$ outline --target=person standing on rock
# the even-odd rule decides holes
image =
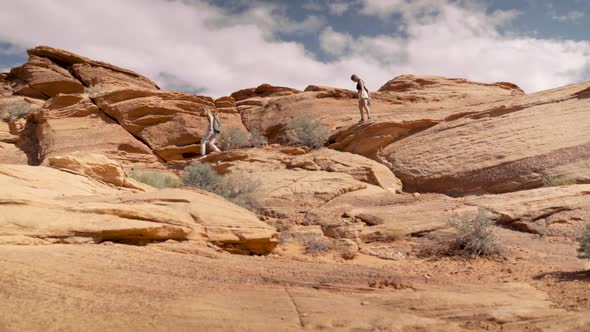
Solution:
[[[220,152],[220,149],[215,145],[215,141],[217,136],[220,132],[221,128],[221,124],[217,117],[215,113],[214,113],[208,108],[206,108],[206,115],[208,122],[207,129],[200,142],[201,146],[201,158],[206,155],[206,145],[208,141],[211,149],[216,152]]]
[[[364,122],[365,120],[364,114],[366,113],[367,117],[367,120],[371,120],[370,107],[370,96],[368,90],[365,85],[364,81],[360,79],[357,75],[352,75],[351,80],[357,83],[356,88],[358,92],[359,105],[359,109],[361,117],[361,120],[358,122]]]

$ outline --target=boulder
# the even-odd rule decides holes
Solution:
[[[170,240],[210,241],[232,251],[261,254],[270,252],[276,244],[276,232],[259,220],[252,213],[207,192],[192,190],[171,189],[139,193],[135,190],[113,187],[91,178],[44,167],[0,165],[0,188],[2,200],[2,213],[0,217],[0,244],[13,244],[93,243],[107,241],[130,243],[140,243]]]
[[[12,69],[8,78],[15,80],[16,84],[14,90],[14,94],[36,98],[47,99],[55,96],[60,93],[72,94],[75,93],[82,93],[85,87],[65,69],[46,58],[32,55],[24,65]]]
[[[470,196],[465,198],[465,204],[472,205],[489,210],[494,214],[499,222],[522,231],[547,235],[556,235],[567,236],[573,239],[579,238],[586,224],[590,223],[590,184],[576,185],[542,188],[495,195]]]
[[[144,76],[127,69],[122,68],[106,63],[89,59],[67,51],[47,46],[39,46],[27,51],[30,56],[35,56],[45,58],[65,68],[71,68],[76,75],[86,86],[105,85],[111,84],[116,86],[137,87],[153,89],[159,89],[155,83]],[[64,90],[59,92],[66,93]]]
[[[144,165],[154,166],[159,164],[158,159],[146,145],[132,136],[114,121],[102,112],[86,95],[58,95],[47,102],[45,106],[36,114],[34,123],[35,127],[35,135],[38,146],[38,154],[40,161],[44,164],[48,164],[51,157],[63,157],[77,152],[94,153],[101,154],[120,163],[125,167]]]
[[[294,89],[286,87],[273,86],[268,84],[263,84],[255,88],[251,88],[240,90],[229,95],[236,101],[240,101],[251,98],[256,97],[283,96],[294,94],[301,91]]]
[[[158,156],[166,161],[183,159],[198,156],[200,152],[200,140],[207,127],[207,120],[205,116],[205,108],[215,108],[213,99],[179,92],[137,89],[123,89],[100,95],[94,98],[98,106],[107,114],[118,121],[123,128],[149,146]],[[237,127],[245,130],[238,113],[219,113],[218,116],[224,128]]]
[[[561,178],[576,182],[585,183],[590,181],[590,120],[589,94],[590,82],[586,82],[515,98],[509,100],[462,109],[467,114],[461,118],[447,121],[389,145],[381,153],[395,173],[402,181],[406,190],[411,191],[447,193],[453,195],[462,195],[470,193],[500,193],[540,187],[546,178]]]
[[[509,99],[523,94],[522,90],[508,83],[492,84],[485,84],[456,79],[448,79],[441,77],[404,76],[396,78],[378,91],[372,93],[371,111],[374,122],[392,122],[398,124],[390,127],[396,137],[401,123],[420,123],[420,127],[426,123],[432,124],[446,119],[451,116],[459,116],[464,114],[463,107]],[[282,96],[269,96],[248,94],[246,99],[238,99],[237,106],[241,113],[246,127],[250,129],[255,128],[267,135],[271,142],[277,141],[286,125],[298,118],[308,118],[319,119],[333,131],[351,126],[357,123],[360,117],[355,92],[336,88],[311,86],[304,92]],[[390,88],[403,81],[407,84],[413,84],[422,88],[407,89]],[[377,129],[381,136],[388,134]],[[403,124],[401,130],[405,130]]]

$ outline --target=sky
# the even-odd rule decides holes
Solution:
[[[590,0],[286,0],[4,0],[0,1],[0,73],[27,61],[26,49],[39,45],[48,45],[136,71],[156,81],[161,87],[218,97],[265,83],[302,89],[311,84],[354,89],[349,75],[358,74],[372,91],[397,76],[407,74],[458,77],[488,83],[502,81],[515,83],[529,93],[590,79]]]

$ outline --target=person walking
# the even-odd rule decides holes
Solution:
[[[215,145],[215,141],[221,129],[221,124],[217,117],[215,113],[214,113],[208,108],[206,108],[206,115],[208,122],[207,129],[201,140],[201,153],[202,159],[206,154],[206,146],[208,142],[211,149],[216,152],[220,152],[220,149]]]
[[[367,120],[371,120],[370,107],[370,95],[365,85],[365,82],[356,75],[352,75],[351,80],[357,83],[356,88],[358,93],[359,105],[359,109],[361,117],[360,122],[365,122],[365,112],[367,116]]]

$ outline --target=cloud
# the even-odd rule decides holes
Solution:
[[[303,3],[302,8],[303,8],[309,11],[321,11],[325,8],[324,7],[320,2],[316,1],[305,1],[307,2]]]
[[[360,12],[365,15],[374,16],[386,17],[394,13],[400,11],[400,6],[404,5],[404,0],[363,0],[363,4],[362,8]]]
[[[388,1],[364,0],[375,8],[400,16],[404,35],[395,32],[373,36],[357,36],[325,26],[321,14],[304,16],[298,19],[289,16],[284,6],[259,1],[240,11],[231,12],[204,2],[195,0],[172,1],[156,0],[104,0],[100,2],[67,0],[41,1],[22,0],[11,2],[0,11],[0,40],[20,48],[45,44],[66,49],[82,55],[137,71],[155,80],[161,87],[188,90],[216,97],[264,83],[302,88],[310,84],[351,87],[350,74],[356,73],[375,89],[395,76],[408,73],[460,77],[486,82],[512,81],[530,92],[571,83],[582,79],[590,66],[590,43],[550,39],[540,39],[517,35],[506,35],[499,31],[519,14],[509,11],[488,12],[485,6],[465,1],[423,0],[394,0]],[[318,34],[319,48],[331,57],[322,62],[300,43],[280,40],[280,34],[302,34],[313,37],[314,32]],[[400,5],[392,9],[389,5],[394,2]]]
[[[554,13],[551,16],[552,19],[559,22],[576,22],[585,16],[585,13],[581,11],[571,11],[563,15],[558,15]]]
[[[354,3],[349,1],[330,1],[329,3],[328,1],[328,6],[329,12],[333,15],[341,15],[348,11]]]

